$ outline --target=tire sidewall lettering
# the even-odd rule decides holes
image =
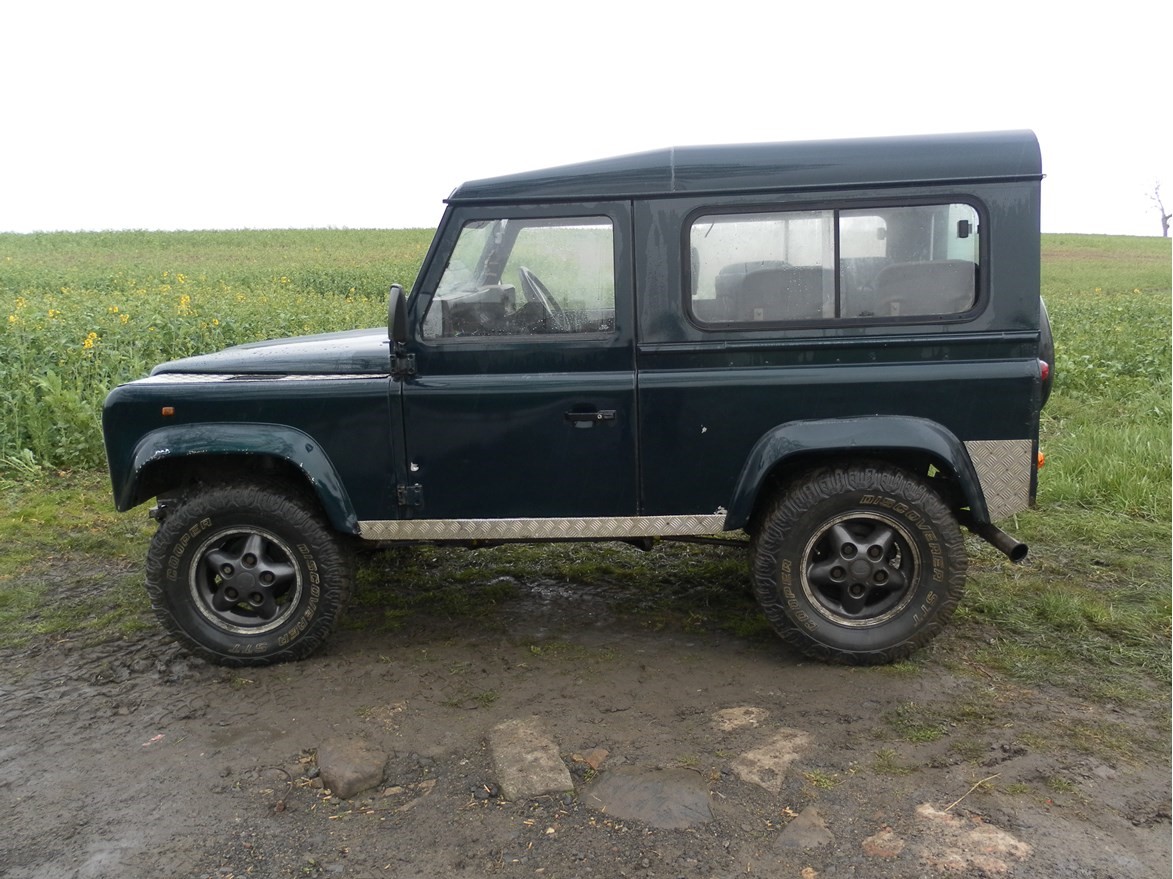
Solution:
[[[175,546],[168,559],[165,576],[168,581],[175,582],[179,580],[179,575],[183,562],[183,558],[192,541],[202,533],[212,526],[212,518],[205,517],[185,531],[176,542]]]
[[[183,499],[161,525],[148,551],[147,586],[155,612],[166,628],[196,653],[212,661],[235,665],[256,665],[305,657],[322,643],[348,600],[353,576],[351,557],[320,512],[295,491],[284,490],[276,482],[245,485],[212,485]],[[205,615],[195,601],[190,583],[209,552],[208,540],[218,541],[216,529],[241,532],[258,531],[281,541],[287,562],[295,568],[300,585],[295,607],[282,612],[285,620],[280,626],[257,633],[221,626],[218,620]]]

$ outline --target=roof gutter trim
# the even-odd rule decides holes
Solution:
[[[474,205],[518,204],[550,204],[567,202],[633,200],[676,197],[689,197],[702,198],[723,195],[768,195],[788,193],[837,192],[866,189],[870,190],[893,189],[912,187],[950,187],[974,184],[987,184],[1042,181],[1044,174],[1025,174],[946,179],[936,178],[896,180],[879,182],[862,180],[854,182],[830,184],[804,184],[738,188],[729,187],[689,190],[679,188],[674,174],[669,188],[620,193],[584,190],[574,194],[562,193],[545,196],[511,194],[497,196],[451,196],[443,201],[447,204]]]

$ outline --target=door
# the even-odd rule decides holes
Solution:
[[[437,257],[414,294],[410,311],[416,328],[408,351],[415,355],[415,373],[402,384],[407,483],[401,494],[403,518],[435,520],[557,519],[634,516],[638,513],[635,397],[629,209],[624,204],[596,204],[575,212],[542,209],[458,208],[445,220]]]

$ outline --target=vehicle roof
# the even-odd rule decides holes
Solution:
[[[676,147],[467,182],[457,187],[446,201],[455,204],[584,200],[833,188],[849,188],[972,181],[1037,180],[1042,178],[1040,149],[1033,131],[994,132],[772,143]]]

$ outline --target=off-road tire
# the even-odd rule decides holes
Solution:
[[[942,629],[964,593],[967,563],[963,538],[955,517],[925,480],[886,464],[829,467],[808,473],[777,494],[761,519],[751,542],[753,590],[768,620],[783,639],[807,655],[825,661],[863,665],[897,661],[930,641]]]
[[[208,485],[177,501],[168,503],[165,516],[149,547],[147,559],[147,590],[155,613],[163,626],[193,653],[215,663],[228,666],[256,666],[306,658],[325,641],[349,599],[354,576],[352,555],[309,498],[278,484],[243,484]]]

